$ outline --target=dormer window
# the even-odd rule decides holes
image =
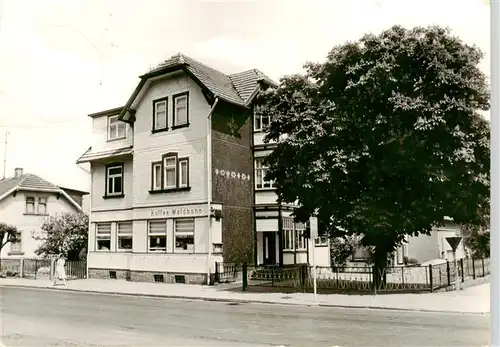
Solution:
[[[270,116],[265,114],[259,113],[262,111],[260,111],[258,106],[254,106],[254,131],[265,131],[266,129],[270,124]]]
[[[168,100],[167,96],[164,98],[158,99],[153,101],[153,132],[162,131],[167,130],[167,118]]]
[[[173,128],[187,126],[189,125],[189,112],[188,99],[188,92],[184,92],[173,96]]]
[[[118,115],[114,115],[116,116],[112,116],[108,117],[108,140],[113,140],[124,139],[126,136],[126,123],[119,120],[118,119]]]

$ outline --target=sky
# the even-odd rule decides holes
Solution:
[[[489,76],[490,29],[489,6],[482,0],[251,0],[203,1],[199,0],[0,0],[0,154],[0,179],[4,169],[5,133],[9,132],[5,171],[8,178],[17,166],[59,185],[88,191],[90,185],[88,168],[76,165],[75,161],[90,146],[92,130],[88,114],[124,105],[138,82],[138,76],[180,51],[228,74],[256,67],[277,81],[283,75],[299,72],[306,61],[322,61],[333,46],[358,39],[366,33],[378,33],[397,24],[408,27],[435,24],[448,27],[466,43],[477,45],[486,55],[480,68]]]

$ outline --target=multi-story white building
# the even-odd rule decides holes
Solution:
[[[261,265],[307,263],[312,245],[302,235],[305,226],[294,223],[290,216],[294,205],[278,206],[271,182],[264,181],[265,170],[261,160],[273,147],[262,142],[265,126],[270,120],[265,117],[253,118],[253,100],[260,90],[274,84],[267,76],[255,69],[231,75],[227,75],[179,53],[166,61],[162,65],[140,77],[140,81],[125,106],[92,114],[94,136],[91,147],[78,159],[78,163],[91,163],[91,187],[88,267],[90,278],[125,278],[133,280],[196,283],[206,283],[208,274],[213,273],[215,261],[256,263]],[[328,248],[318,244],[317,261],[329,264]]]

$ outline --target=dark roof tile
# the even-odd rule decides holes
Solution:
[[[245,106],[248,99],[251,96],[258,85],[259,79],[275,86],[275,82],[258,70],[254,69],[230,75],[225,74],[194,59],[180,53],[173,56],[148,73],[152,74],[166,68],[186,64],[186,68],[208,89],[216,96],[235,104]]]

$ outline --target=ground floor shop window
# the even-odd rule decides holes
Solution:
[[[148,226],[148,248],[150,252],[167,252],[167,220],[158,220],[156,221],[149,221]]]
[[[109,251],[111,248],[111,223],[97,223],[96,226],[96,242],[97,250],[100,251]]]
[[[118,247],[117,245],[118,250],[123,251],[130,251],[132,250],[133,240],[133,223],[131,222],[118,222],[117,225],[117,241]]]
[[[174,252],[179,253],[194,253],[194,235],[195,223],[194,219],[178,219],[174,221],[174,241],[175,247]]]

